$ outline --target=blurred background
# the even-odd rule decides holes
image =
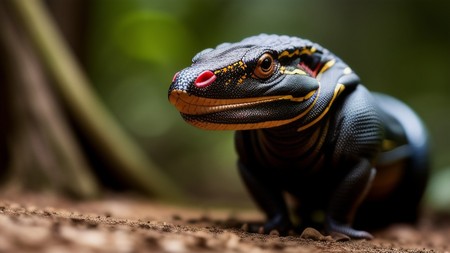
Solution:
[[[170,181],[197,203],[214,206],[252,206],[237,173],[232,132],[202,131],[186,124],[168,101],[167,92],[174,73],[190,64],[193,56],[204,48],[213,47],[222,42],[234,42],[259,33],[285,34],[309,39],[329,49],[349,64],[370,90],[388,93],[406,102],[422,117],[430,132],[433,150],[433,176],[426,197],[427,205],[450,210],[450,45],[450,2],[442,0],[420,1],[411,0],[383,1],[343,1],[323,0],[319,1],[287,0],[272,1],[250,0],[245,1],[233,0],[88,0],[44,1],[66,44],[88,78],[90,86],[129,140],[139,148],[151,162],[151,167],[162,172]],[[86,129],[70,105],[70,100],[55,91],[54,96],[60,105],[63,115],[67,114],[68,127],[81,154],[86,160],[95,181],[109,189],[120,190],[134,189],[133,180],[124,182],[121,173],[111,172],[108,152],[102,152],[94,135],[84,134]],[[13,161],[23,159],[21,150],[13,152],[10,135],[17,127],[11,127],[11,105],[3,94],[2,118],[4,139],[2,165],[6,174],[11,175],[16,168]],[[8,78],[12,70],[10,59],[1,57],[1,82],[13,86],[14,78]],[[45,182],[51,185],[60,178],[47,175]],[[11,50],[11,41],[1,44],[5,53]],[[35,184],[34,179],[22,185],[41,188],[43,184]],[[8,11],[11,20],[22,20],[21,16]],[[53,77],[47,79],[48,87],[55,87]],[[15,29],[28,33],[22,26],[14,24]],[[17,9],[4,3],[0,8]],[[5,95],[14,90],[2,88]],[[25,88],[17,91],[21,94],[30,91]],[[12,140],[24,138],[19,133]],[[43,173],[52,174],[41,165]],[[46,66],[42,72],[52,72]],[[43,56],[37,53],[38,62]],[[53,155],[43,152],[43,157]],[[29,38],[31,46],[34,39]]]

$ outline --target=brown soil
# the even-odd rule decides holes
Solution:
[[[255,211],[212,210],[188,208],[151,202],[129,197],[110,197],[102,201],[76,202],[45,196],[28,196],[18,198],[1,198],[0,203],[0,252],[163,252],[295,252],[299,253],[307,252],[450,252],[450,218],[442,215],[424,215],[417,227],[402,225],[394,225],[382,231],[374,233],[376,239],[369,241],[364,240],[338,241],[322,235],[311,229],[300,235],[281,237],[274,233],[270,235],[251,234],[243,231],[247,222],[262,220],[261,215]]]

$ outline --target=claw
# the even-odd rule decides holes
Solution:
[[[282,235],[288,235],[289,233],[293,228],[292,223],[281,215],[278,215],[269,220],[264,224],[245,224],[242,228],[244,231],[252,233],[266,234],[270,234],[275,235],[275,234]]]
[[[370,240],[374,238],[371,234],[365,231],[353,229],[350,225],[346,224],[342,224],[330,218],[328,218],[326,222],[326,228],[327,232],[331,234],[334,233],[340,233],[354,239],[365,239]]]
[[[289,231],[293,228],[291,221],[283,215],[280,214],[273,217],[272,219],[268,220],[264,226],[264,233],[268,234],[269,233],[274,230],[278,231],[279,234],[283,235],[287,235]]]

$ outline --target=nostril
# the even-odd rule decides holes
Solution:
[[[216,79],[216,75],[211,71],[207,70],[205,71],[203,71],[197,78],[194,83],[196,87],[202,88],[206,87],[213,83]]]

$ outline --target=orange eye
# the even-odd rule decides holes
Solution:
[[[264,53],[259,59],[257,63],[257,65],[253,73],[257,77],[262,79],[266,79],[268,78],[274,73],[275,69],[275,62],[271,54],[267,53]]]

